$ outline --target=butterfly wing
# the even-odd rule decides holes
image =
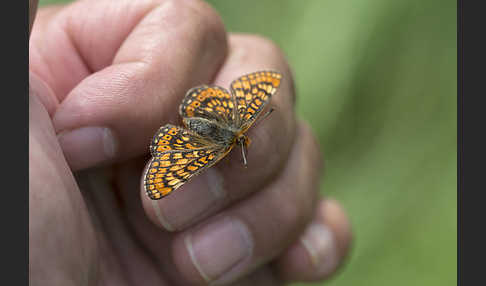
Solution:
[[[237,121],[237,125],[242,131],[246,131],[254,122],[269,101],[271,97],[276,91],[280,84],[282,76],[279,72],[273,71],[260,71],[241,76],[231,83],[231,92],[234,94],[238,117]]]
[[[198,135],[186,129],[170,125],[166,125],[160,129],[154,138],[151,148],[153,156],[144,174],[144,187],[147,194],[152,200],[160,199],[166,196],[189,180],[191,178],[214,164],[226,155],[230,151],[232,146],[219,146],[204,139]],[[172,138],[165,137],[168,133]],[[162,148],[161,146],[168,146]]]
[[[150,151],[153,157],[164,152],[178,150],[195,150],[207,148],[211,143],[194,133],[186,129],[171,124],[167,124],[160,128],[154,136],[151,143],[150,147]]]
[[[183,118],[198,117],[204,118],[213,121],[224,123],[228,126],[234,125],[236,119],[236,115],[233,96],[225,89],[221,87],[204,85],[190,89],[187,93],[179,108],[179,113]]]

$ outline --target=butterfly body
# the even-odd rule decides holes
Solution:
[[[183,120],[185,127],[201,136],[213,141],[224,146],[233,144],[239,135],[238,130],[230,126],[226,126],[220,123],[216,122],[204,118],[195,117],[191,118],[186,118]]]
[[[261,71],[242,76],[231,83],[231,93],[222,87],[205,85],[193,88],[188,91],[179,108],[179,112],[183,119],[184,128],[168,124],[160,128],[153,138],[150,150],[153,158],[144,174],[144,186],[148,196],[155,200],[164,197],[204,170],[210,167],[227,155],[236,144],[245,149],[251,141],[245,134],[248,128],[252,125],[280,84],[281,74],[273,71]]]

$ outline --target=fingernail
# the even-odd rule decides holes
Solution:
[[[312,263],[320,275],[326,275],[332,273],[338,265],[338,256],[335,239],[329,227],[319,223],[312,223],[306,230],[301,238],[302,243],[308,252]]]
[[[212,211],[217,210],[222,203],[226,193],[223,187],[223,177],[217,169],[212,168],[195,177],[178,189],[174,191],[175,193],[168,196],[162,200],[154,201],[152,203],[157,217],[162,227],[170,231],[181,230],[194,223],[202,219]],[[183,208],[183,212],[179,211]]]
[[[108,128],[102,127],[85,127],[77,129],[62,132],[57,136],[67,161],[72,169],[79,169],[89,167],[101,162],[112,159],[114,157],[116,150],[116,145],[112,131]]]
[[[253,241],[249,231],[245,224],[239,220],[234,218],[226,218],[222,220],[208,225],[192,234],[189,234],[185,239],[185,244],[190,255],[191,260],[203,278],[212,285],[217,285],[221,283],[226,283],[237,277],[241,272],[245,270],[244,268],[251,256],[253,248]]]

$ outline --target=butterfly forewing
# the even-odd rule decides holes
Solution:
[[[199,86],[188,91],[180,107],[179,112],[183,118],[198,117],[225,123],[226,126],[230,126],[234,124],[235,120],[234,104],[234,100],[230,93],[224,88],[216,86]]]
[[[234,95],[237,108],[237,113],[239,117],[237,125],[243,131],[249,128],[253,123],[259,114],[264,108],[266,104],[270,101],[271,97],[276,91],[280,84],[282,76],[280,73],[273,71],[261,71],[252,73],[242,76],[231,83],[231,91]]]
[[[153,138],[150,146],[150,150],[153,157],[154,156],[163,152],[175,150],[192,150],[206,148],[212,143],[194,133],[189,130],[176,126],[168,124],[159,129]]]

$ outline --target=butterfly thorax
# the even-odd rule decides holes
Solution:
[[[219,145],[229,146],[232,145],[242,136],[246,137],[246,136],[238,134],[238,130],[234,130],[229,126],[213,121],[208,120],[204,118],[196,117],[189,118],[184,118],[183,122],[186,127],[197,134],[206,139]]]

